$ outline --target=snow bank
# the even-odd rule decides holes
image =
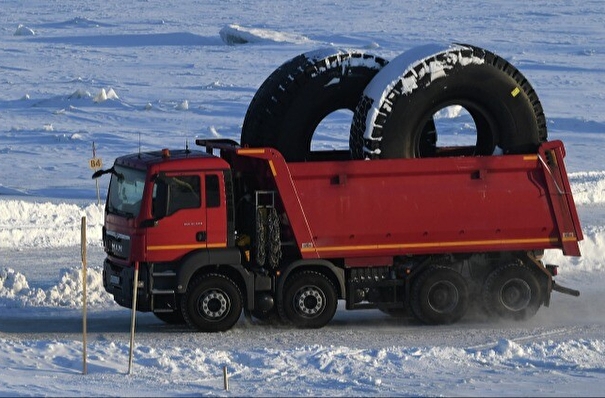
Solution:
[[[572,188],[575,203],[578,205],[591,204],[601,204],[605,203],[605,171],[591,171],[589,172],[578,172],[569,174],[569,178]]]
[[[56,307],[81,308],[83,301],[83,278],[81,269],[65,269],[61,271],[60,282],[49,289],[31,288],[25,276],[11,268],[0,269],[0,307]],[[113,301],[110,295],[106,294],[103,288],[102,271],[88,268],[87,273],[87,302],[96,307],[113,305]]]
[[[294,44],[307,44],[313,42],[305,36],[264,29],[243,27],[236,24],[232,24],[222,28],[219,33],[221,38],[227,45],[232,45],[252,43],[275,42],[279,43],[284,42]]]
[[[79,245],[81,233],[81,218],[86,215],[87,227],[87,244],[98,245],[102,244],[101,239],[104,207],[94,204],[83,207],[74,204],[60,203],[56,204],[48,202],[44,203],[37,203],[15,200],[0,200],[0,248],[22,249],[37,247],[61,247]]]
[[[14,31],[14,36],[34,36],[35,34],[34,30],[28,27],[21,24],[19,24],[15,32]]]
[[[605,258],[603,254],[605,251],[605,226],[583,226],[584,240],[580,242],[581,257],[567,257],[559,250],[549,250],[545,252],[544,262],[560,265],[573,265],[565,267],[565,274],[572,272],[597,272],[602,273],[605,269]]]
[[[108,100],[119,100],[119,98],[115,91],[114,91],[112,87],[107,90],[106,91],[103,87],[99,92],[94,98],[93,100],[95,103],[99,103],[104,102]]]

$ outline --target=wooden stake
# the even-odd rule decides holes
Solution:
[[[83,362],[83,374],[87,375],[87,270],[86,249],[87,245],[86,236],[86,218],[84,215],[81,220],[81,253],[82,271],[83,293]]]
[[[130,375],[132,371],[132,366],[134,343],[135,326],[136,318],[137,297],[138,291],[138,282],[139,266],[139,262],[135,262],[135,266],[133,284],[133,297],[132,304],[131,323],[130,346],[129,358],[128,373]]]
[[[227,366],[223,366],[223,372],[224,384],[224,388],[227,392],[229,389],[229,378],[228,373]]]

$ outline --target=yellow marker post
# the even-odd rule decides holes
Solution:
[[[94,140],[92,144],[93,158],[89,160],[89,167],[94,171],[101,169],[103,165],[102,160],[101,158],[97,158],[96,155],[96,150],[94,142]],[[99,184],[98,179],[95,179],[96,184],[96,188],[98,203],[99,206],[100,204],[100,199]]]

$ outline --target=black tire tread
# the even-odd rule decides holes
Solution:
[[[353,111],[366,85],[387,61],[374,55],[353,51],[334,50],[331,54],[319,59],[312,59],[309,53],[299,55],[281,65],[264,81],[254,96],[246,112],[241,133],[241,145],[252,147],[268,146],[278,149],[288,161],[303,161],[310,150],[312,134],[325,116],[339,109],[349,109]],[[363,59],[367,62],[375,64],[377,68],[372,68],[355,64],[354,59]],[[340,79],[338,83],[324,87],[334,78]],[[344,65],[349,62],[353,63],[344,69]]]
[[[432,60],[445,60],[449,51],[444,51],[433,56],[428,60],[422,60],[411,65],[407,72],[403,71],[399,79],[385,96],[383,102],[378,105],[379,111],[375,125],[372,129],[371,135],[373,139],[364,138],[367,129],[366,122],[369,110],[377,105],[373,104],[374,100],[365,94],[361,98],[354,114],[350,136],[350,145],[352,157],[356,159],[368,158],[372,159],[381,158],[380,152],[384,134],[395,111],[397,101],[409,101],[407,106],[412,110],[415,104],[409,93],[402,94],[403,80],[408,77],[418,76],[426,63]],[[493,68],[493,75],[502,74],[514,80],[522,95],[527,97],[528,104],[535,120],[535,126],[526,126],[529,131],[507,132],[509,134],[524,134],[516,138],[518,142],[510,149],[512,153],[534,152],[539,142],[544,142],[547,138],[547,132],[546,121],[543,109],[537,94],[529,82],[518,69],[504,59],[489,51],[475,46],[461,44],[462,48],[459,53],[469,56],[480,58],[484,60],[482,67]],[[420,84],[414,91],[422,90],[430,87],[430,82],[424,86]],[[534,129],[538,143],[534,142],[533,135]],[[457,65],[458,71],[466,67]],[[448,76],[444,78],[454,79],[454,76]],[[392,128],[400,128],[397,124]],[[377,74],[376,79],[381,78]],[[408,157],[402,155],[398,157]]]

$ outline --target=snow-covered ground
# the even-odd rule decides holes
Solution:
[[[94,395],[132,396],[237,395],[449,395],[510,396],[527,395],[603,395],[605,390],[605,254],[605,3],[599,0],[558,2],[512,0],[494,5],[481,0],[459,2],[395,1],[234,1],[194,2],[172,1],[6,1],[0,14],[0,294],[0,396],[29,395],[71,396]],[[138,317],[133,373],[127,376],[130,312],[115,305],[102,288],[100,230],[107,179],[100,179],[101,205],[88,164],[94,147],[106,166],[123,153],[169,147],[180,148],[200,137],[238,138],[246,109],[257,88],[278,65],[301,53],[324,47],[357,48],[390,59],[417,45],[440,41],[468,43],[491,49],[522,70],[539,94],[547,116],[550,138],[566,142],[568,168],[585,235],[581,258],[566,258],[555,252],[547,253],[547,260],[561,265],[558,282],[583,291],[579,299],[554,293],[551,305],[526,323],[492,324],[471,315],[453,326],[427,327],[372,311],[348,312],[341,308],[328,327],[312,331],[255,325],[243,317],[230,332],[209,335],[165,325],[147,313]],[[82,375],[80,217],[87,217],[88,263],[88,375]],[[317,148],[344,148],[348,143],[349,119],[335,116],[322,125],[312,144]],[[231,375],[229,392],[223,390],[222,369],[225,365]],[[456,112],[443,117],[456,119]]]

